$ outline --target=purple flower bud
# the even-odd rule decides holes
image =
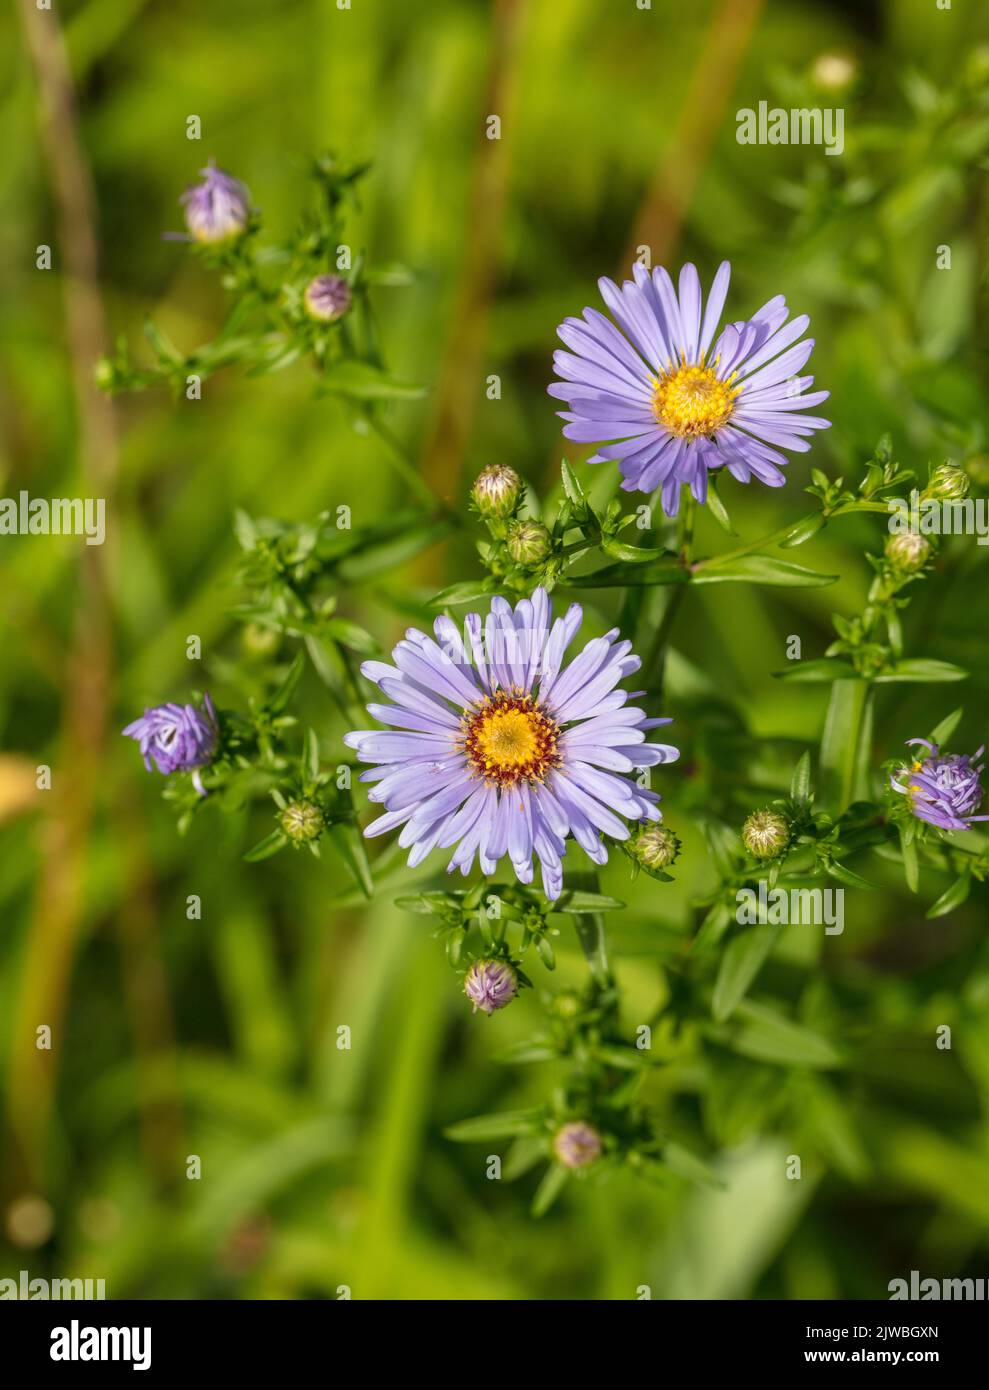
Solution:
[[[559,1162],[569,1169],[576,1169],[588,1166],[597,1160],[603,1149],[601,1136],[593,1127],[581,1120],[565,1124],[553,1138],[553,1150]]]
[[[472,491],[473,500],[482,516],[498,519],[503,519],[512,515],[522,490],[522,482],[515,470],[505,464],[493,464],[484,468],[475,481]]]
[[[312,318],[321,322],[330,323],[339,319],[350,309],[351,299],[351,291],[346,281],[337,275],[322,275],[315,278],[308,284],[304,294],[304,301],[307,312]]]
[[[518,991],[518,977],[510,962],[498,959],[483,959],[474,962],[467,973],[464,984],[464,992],[474,1006],[474,1013],[479,1009],[489,1015],[509,1003]]]
[[[152,771],[154,765],[160,773],[167,775],[176,772],[195,771],[210,762],[215,753],[219,735],[217,716],[210,696],[205,694],[203,711],[192,705],[168,704],[147,709],[141,717],[127,726],[122,733],[138,742],[147,770]],[[197,782],[197,787],[203,795],[202,786]]]
[[[202,182],[187,189],[180,199],[185,211],[185,219],[189,232],[196,241],[207,244],[219,243],[240,235],[246,227],[250,213],[249,193],[242,183],[218,168],[212,162],[201,172]]]
[[[911,739],[907,745],[921,745],[929,751],[915,758],[910,767],[902,767],[890,779],[894,790],[908,796],[913,816],[944,830],[966,830],[972,822],[989,820],[989,816],[974,815],[982,803],[983,793],[980,777],[983,770],[983,764],[974,765],[984,750],[981,746],[974,755],[941,755],[937,745],[923,739]]]

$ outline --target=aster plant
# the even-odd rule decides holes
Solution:
[[[913,742],[915,757],[883,762],[875,710],[887,687],[963,681],[962,667],[909,651],[904,622],[920,586],[938,580],[939,538],[890,530],[890,504],[914,483],[885,435],[849,481],[815,466],[790,482],[785,524],[755,540],[738,536],[717,485],[722,475],[779,488],[829,420],[812,412],[828,398],[806,371],[814,343],[779,293],[749,317],[724,322],[731,270],[722,262],[705,299],[698,270],[632,267],[630,280],[599,282],[605,308],[563,322],[550,395],[563,403],[564,436],[604,468],[594,476],[568,458],[551,486],[534,486],[525,458],[489,461],[453,504],[435,497],[386,421],[387,404],[419,393],[388,372],[371,303],[378,288],[410,278],[399,270],[376,271],[362,254],[345,270],[334,263],[364,170],[325,157],[314,164],[315,206],[288,241],[262,251],[263,220],[240,181],[211,165],[183,199],[191,250],[231,293],[230,317],[210,344],[185,353],[150,326],[151,366],[136,366],[125,347],[99,368],[106,389],[183,388],[186,379],[238,364],[258,376],[307,362],[319,396],[344,400],[354,427],[373,432],[408,497],[386,516],[341,529],[328,511],[302,523],[237,513],[241,601],[231,609],[230,647],[215,664],[230,701],[152,707],[123,730],[165,782],[184,829],[193,818],[233,809],[257,823],[243,851],[252,866],[292,847],[343,870],[332,904],[385,895],[431,928],[451,966],[463,1026],[498,1033],[507,1014],[537,1020],[532,1033],[505,1048],[503,1063],[554,1067],[543,1103],[455,1122],[447,1133],[460,1143],[504,1143],[511,1178],[543,1165],[531,1205],[541,1215],[569,1183],[597,1182],[621,1166],[647,1181],[718,1184],[716,1166],[701,1156],[718,1139],[717,1124],[670,1123],[653,1101],[655,1070],[686,1054],[710,1077],[725,1060],[801,1070],[826,1095],[821,1074],[840,1070],[846,1057],[825,1016],[765,992],[781,927],[771,920],[742,923],[735,906],[742,890],[831,886],[867,894],[892,866],[917,893],[923,872],[951,879],[927,915],[950,913],[989,872],[979,754],[944,753],[963,715],[958,709]],[[838,578],[794,562],[791,552],[845,521],[877,528],[861,610],[836,613],[831,644],[775,673],[776,679],[827,690],[820,743],[807,749],[704,717],[723,694],[704,672],[692,672],[689,700],[666,669],[699,586],[734,584],[817,590]],[[378,586],[398,565],[461,530],[465,510],[472,513],[477,560],[437,594]],[[614,962],[631,936],[662,976],[662,998],[636,1027]],[[666,886],[703,858],[684,931],[660,924]],[[969,474],[941,459],[930,467],[923,498],[964,498]],[[700,506],[732,540],[703,554]],[[560,955],[573,952],[583,983],[553,986]],[[626,907],[623,883],[648,891],[646,921]],[[676,712],[676,747],[652,737]],[[406,626],[397,643],[381,610]]]

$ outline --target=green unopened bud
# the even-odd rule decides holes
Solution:
[[[593,1127],[582,1121],[575,1121],[564,1125],[555,1135],[553,1141],[553,1150],[559,1162],[569,1169],[577,1169],[587,1167],[598,1159],[603,1147],[601,1136]]]
[[[931,554],[931,546],[927,539],[918,532],[910,530],[888,537],[884,548],[886,557],[894,569],[901,574],[915,573],[922,569]]]
[[[979,454],[966,459],[965,470],[970,479],[978,486],[989,486],[989,455]]]
[[[104,356],[98,359],[94,369],[94,377],[95,383],[100,390],[108,391],[116,385],[116,369],[114,363],[108,358]]]
[[[633,855],[642,865],[651,870],[663,870],[676,860],[681,846],[678,837],[667,827],[659,825],[650,827],[640,833],[631,843],[630,848]]]
[[[969,491],[969,478],[963,470],[955,465],[945,462],[931,470],[928,483],[922,494],[922,498],[934,498],[940,500],[960,500],[966,497]]]
[[[779,813],[767,810],[752,813],[744,823],[742,831],[743,843],[750,854],[756,859],[770,859],[780,854],[789,843],[790,833],[787,823]]]
[[[289,803],[281,813],[280,822],[282,830],[293,841],[298,844],[314,841],[320,836],[325,825],[324,817],[320,808],[311,801],[305,799]]]
[[[972,49],[965,66],[965,76],[970,85],[974,87],[983,87],[989,80],[989,45],[981,44]]]
[[[581,1003],[580,996],[572,991],[564,991],[555,997],[553,1004],[553,1011],[560,1019],[571,1020],[577,1017],[581,1010]]]
[[[472,497],[481,515],[486,518],[504,519],[512,515],[522,490],[522,480],[512,468],[503,464],[492,464],[483,469],[472,487]]]
[[[257,658],[273,655],[278,649],[281,639],[279,632],[275,629],[251,622],[245,625],[241,635],[242,646],[247,655]]]
[[[546,559],[550,552],[551,542],[549,531],[540,523],[532,521],[519,521],[511,524],[508,529],[507,540],[507,548],[513,560],[522,565],[535,565]]]
[[[818,87],[830,92],[841,92],[853,83],[858,74],[858,66],[854,58],[842,53],[823,53],[815,60],[811,69],[811,78]]]

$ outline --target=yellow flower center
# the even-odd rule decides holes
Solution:
[[[557,743],[559,731],[557,724],[542,711],[529,695],[499,691],[492,697],[486,697],[479,711],[464,717],[462,724],[464,750],[471,767],[481,776],[502,786],[512,786],[520,782],[539,782],[559,760]]]
[[[675,436],[689,439],[712,435],[726,424],[734,411],[735,399],[741,389],[730,386],[734,375],[724,382],[711,367],[684,364],[676,368],[671,368],[661,377],[656,379],[652,400],[652,408],[657,420]]]

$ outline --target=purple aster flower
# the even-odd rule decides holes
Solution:
[[[185,210],[186,225],[194,240],[212,244],[227,240],[244,232],[250,213],[249,192],[242,183],[211,163],[201,171],[202,182],[191,186],[179,199]]]
[[[915,759],[910,766],[901,768],[891,779],[892,789],[909,796],[913,815],[943,830],[966,830],[973,822],[989,820],[989,816],[974,815],[984,799],[980,777],[984,766],[976,763],[984,751],[981,746],[974,755],[941,755],[937,745],[923,739],[907,740],[908,745],[921,745],[929,751]]]
[[[167,775],[176,772],[193,772],[193,781],[201,795],[206,795],[199,776],[199,769],[210,762],[216,750],[219,734],[217,715],[208,692],[204,698],[204,709],[200,710],[194,705],[167,704],[147,709],[141,717],[128,725],[122,733],[138,742],[147,770],[151,772],[153,764],[160,773]]]
[[[516,971],[506,960],[484,959],[473,963],[465,978],[464,991],[468,999],[473,1003],[475,1012],[479,1009],[489,1015],[508,1004],[518,991],[518,979]]]
[[[408,864],[415,867],[434,847],[456,847],[448,867],[468,874],[476,857],[487,875],[506,854],[520,883],[533,881],[533,855],[539,861],[546,897],[556,900],[563,888],[562,860],[570,836],[599,865],[609,858],[602,836],[626,840],[630,822],[661,820],[657,793],[639,786],[628,774],[678,758],[677,748],[645,742],[647,731],[670,720],[647,718],[618,684],[642,664],[615,629],[592,641],[565,667],[563,658],[583,619],[577,603],[553,623],[548,595],[542,588],[513,607],[502,597],[494,597],[486,619],[475,613],[466,616],[463,635],[446,615],[434,622],[435,640],[413,628],[393,651],[394,666],[370,660],[361,669],[395,703],[368,705],[369,712],[392,730],[350,732],[344,739],[363,761],[379,765],[360,776],[375,785],[368,798],[384,805],[386,812],[364,830],[370,837],[402,827],[398,842],[410,850]]]
[[[821,417],[797,414],[827,399],[829,392],[804,393],[814,377],[798,375],[810,356],[814,340],[797,341],[810,324],[806,314],[791,320],[783,296],[774,297],[749,320],[729,323],[716,338],[730,279],[730,263],[721,263],[704,307],[697,269],[690,263],[681,268],[678,295],[666,270],[633,266],[634,279],[619,287],[607,278],[599,279],[600,292],[618,327],[596,309],[586,308],[582,319],[568,318],[557,331],[568,350],[554,353],[556,374],[564,380],[550,384],[548,393],[566,402],[564,436],[579,442],[611,441],[588,461],[619,460],[623,490],[651,492],[660,487],[663,510],[672,517],[678,510],[681,485],[688,483],[697,501],[706,501],[708,472],[725,467],[742,483],[754,476],[773,487],[786,481],[780,467],[789,462],[780,449],[803,452],[810,448],[805,437],[831,424]]]
[[[304,293],[304,302],[308,314],[316,320],[329,323],[340,319],[349,309],[351,302],[351,291],[346,281],[337,275],[321,275],[310,281]]]

